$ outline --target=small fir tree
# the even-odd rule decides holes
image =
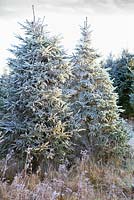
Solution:
[[[107,159],[113,157],[124,155],[127,149],[128,134],[124,127],[122,122],[119,117],[119,109],[116,103],[117,99],[117,95],[114,91],[114,88],[110,79],[107,71],[101,66],[97,62],[97,58],[98,56],[93,48],[91,48],[90,37],[90,26],[88,25],[87,20],[84,23],[84,27],[81,27],[81,32],[82,36],[79,45],[76,46],[76,50],[71,60],[72,64],[73,79],[70,87],[72,91],[71,101],[72,103],[71,108],[73,112],[73,117],[74,127],[79,130],[80,139],[79,136],[75,138],[77,145],[76,149],[80,151],[82,147],[92,153],[91,154],[98,158],[102,158]]]
[[[47,28],[40,19],[35,20],[35,16],[33,21],[26,20],[25,24],[21,25],[25,32],[25,37],[17,36],[20,42],[17,46],[15,44],[10,51],[14,54],[14,58],[9,58],[9,66],[11,71],[9,77],[8,97],[6,100],[4,105],[5,111],[3,118],[0,124],[2,132],[3,132],[0,145],[1,155],[4,156],[12,150],[13,150],[16,156],[25,157],[27,150],[29,150],[36,160],[43,157],[48,160],[53,159],[57,162],[60,162],[66,158],[66,154],[71,149],[70,145],[71,143],[70,139],[71,135],[68,128],[68,122],[65,118],[67,110],[67,104],[63,99],[63,86],[65,82],[70,76],[70,71],[66,60],[66,56],[64,51],[60,45],[58,37],[49,37],[48,33],[43,30]]]
[[[133,71],[134,67],[134,55],[129,53],[128,50],[123,50],[120,57],[116,59],[111,58],[109,57],[106,62],[105,65],[106,68],[110,68],[109,72],[112,79],[113,79],[113,83],[116,88],[116,91],[118,94],[119,95],[118,104],[120,106],[124,109],[124,112],[122,114],[123,117],[134,117],[134,110],[132,104],[133,89],[134,75]]]

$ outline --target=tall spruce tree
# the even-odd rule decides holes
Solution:
[[[114,91],[115,88],[113,86],[108,73],[101,65],[97,64],[97,58],[98,56],[93,48],[91,48],[90,33],[90,26],[88,25],[87,20],[84,23],[84,27],[81,27],[81,37],[80,42],[76,47],[76,49],[71,61],[72,63],[72,72],[74,77],[71,84],[72,90],[72,94],[71,101],[72,103],[71,108],[73,112],[73,117],[74,127],[79,130],[80,139],[79,136],[75,138],[77,145],[77,150],[85,149],[89,151],[92,155],[98,158],[102,158],[107,160],[109,158],[123,155],[126,153],[128,136],[123,124],[119,117],[119,109],[116,103],[117,99],[117,95]]]
[[[12,150],[13,150],[16,156],[25,156],[28,149],[35,158],[42,157],[48,159],[55,159],[56,162],[64,160],[68,151],[70,151],[70,140],[71,134],[68,128],[68,123],[65,119],[65,114],[67,110],[67,105],[64,101],[62,89],[66,79],[70,78],[70,73],[66,58],[65,52],[59,43],[59,39],[56,37],[50,37],[46,31],[46,27],[41,19],[35,20],[35,16],[33,21],[26,20],[25,24],[21,24],[21,26],[25,32],[25,36],[17,36],[20,42],[18,45],[14,45],[10,51],[14,54],[14,58],[9,58],[8,62],[10,69],[8,93],[8,97],[4,104],[4,114],[0,124],[2,134],[0,146],[1,156],[4,156]]]

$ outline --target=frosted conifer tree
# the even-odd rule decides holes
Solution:
[[[8,94],[7,90],[8,84],[8,76],[5,72],[0,78],[0,119],[1,119],[3,115],[2,112],[3,108],[4,110],[3,106],[4,108],[4,103],[7,97],[7,92]]]
[[[110,68],[109,72],[112,79],[113,79],[113,83],[116,88],[116,92],[117,92],[119,96],[118,103],[118,104],[120,107],[121,105],[124,110],[124,112],[122,114],[123,117],[132,117],[134,116],[134,112],[132,104],[133,89],[134,75],[133,71],[134,69],[134,55],[129,53],[128,50],[123,50],[120,57],[119,57],[115,59],[109,57],[106,61],[105,66],[105,68]]]
[[[128,136],[126,131],[119,117],[119,111],[118,107],[116,103],[117,99],[117,95],[114,91],[114,88],[107,72],[101,65],[97,64],[96,58],[98,57],[94,50],[91,48],[90,37],[90,33],[89,26],[86,19],[84,23],[84,27],[81,27],[81,32],[82,36],[80,42],[76,47],[74,55],[71,60],[74,79],[72,81],[72,95],[71,100],[72,104],[73,118],[75,128],[78,129],[81,137],[79,139],[76,137],[78,144],[76,149],[80,151],[82,148],[88,150],[91,154],[101,158],[107,159],[114,156],[124,155],[127,149],[127,144]]]
[[[9,65],[11,72],[9,76],[10,81],[8,91],[8,97],[5,103],[5,113],[0,124],[3,134],[1,140],[0,149],[2,156],[14,149],[15,155],[24,156],[28,148],[32,154],[37,156],[41,155],[45,158],[50,159],[64,160],[66,154],[70,149],[70,132],[68,132],[68,122],[64,118],[67,109],[67,105],[63,100],[62,91],[65,80],[69,78],[70,72],[66,60],[66,56],[64,51],[60,45],[57,37],[50,37],[46,31],[46,27],[40,19],[35,20],[35,17],[33,21],[26,20],[25,24],[21,24],[21,26],[25,32],[24,38],[21,36],[17,36],[20,42],[18,45],[14,45],[10,51],[14,54],[14,58],[9,58]]]

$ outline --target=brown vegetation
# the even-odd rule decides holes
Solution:
[[[7,178],[6,182],[1,180],[0,185],[0,199],[3,200],[126,200],[130,200],[134,199],[134,186],[133,169],[128,167],[128,165],[123,168],[110,165],[105,166],[101,164],[97,164],[92,161],[92,163],[85,155],[79,162],[74,166],[70,169],[68,171],[64,165],[60,166],[58,171],[53,170],[50,168],[47,173],[41,174],[40,170],[35,174],[29,175],[25,173],[25,170],[20,173],[16,175],[12,182],[13,183],[9,183]]]

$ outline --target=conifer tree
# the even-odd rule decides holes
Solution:
[[[5,72],[2,76],[1,74],[0,81],[0,120],[2,117],[2,110],[4,109],[3,106],[4,108],[4,103],[7,97],[8,91],[7,93],[8,81],[8,76]]]
[[[124,155],[127,149],[127,143],[128,137],[127,132],[124,127],[122,122],[119,117],[119,109],[116,103],[117,99],[117,95],[114,91],[114,88],[110,79],[107,71],[99,64],[97,64],[97,58],[98,56],[93,48],[91,48],[90,35],[90,26],[88,25],[87,20],[84,23],[84,27],[81,27],[81,36],[80,43],[76,47],[76,49],[71,61],[72,63],[72,72],[74,77],[71,84],[72,90],[72,94],[71,101],[72,103],[71,108],[73,112],[73,117],[74,127],[79,130],[80,138],[76,137],[75,139],[77,144],[77,150],[85,149],[89,151],[92,155],[98,158],[102,158],[107,159],[114,156]]]
[[[68,123],[65,119],[65,114],[67,110],[67,105],[64,101],[62,89],[66,79],[70,78],[70,73],[68,65],[66,61],[66,55],[63,49],[59,43],[59,39],[56,37],[50,37],[46,31],[46,27],[41,19],[35,20],[35,15],[33,21],[26,20],[25,24],[21,24],[21,26],[25,32],[25,36],[17,36],[20,42],[18,45],[14,45],[10,51],[14,54],[14,58],[9,58],[8,62],[10,69],[8,93],[8,97],[6,100],[4,105],[5,111],[3,118],[0,124],[0,127],[3,133],[1,139],[0,147],[1,153],[4,156],[12,150],[13,150],[16,156],[25,157],[27,150],[29,150],[33,156],[38,158],[41,156],[46,159],[54,159],[58,162],[62,161],[66,157],[66,153],[70,150],[70,140],[71,134],[68,128]]]
[[[131,116],[134,117],[134,66],[132,70],[131,68],[132,80],[131,87],[130,100],[130,104],[132,109]],[[132,113],[133,111],[133,115]]]
[[[105,66],[105,68],[109,68],[110,69],[109,71],[110,75],[113,80],[113,83],[116,88],[116,92],[118,93],[119,97],[118,101],[118,105],[121,106],[124,111],[122,114],[123,117],[133,117],[134,115],[134,110],[132,104],[133,85],[134,79],[134,72],[133,74],[134,66],[134,55],[129,53],[128,50],[123,50],[120,57],[119,57],[115,59],[109,57],[106,61]]]
[[[132,86],[132,91],[130,95],[130,104],[133,110],[134,110],[134,82]]]

